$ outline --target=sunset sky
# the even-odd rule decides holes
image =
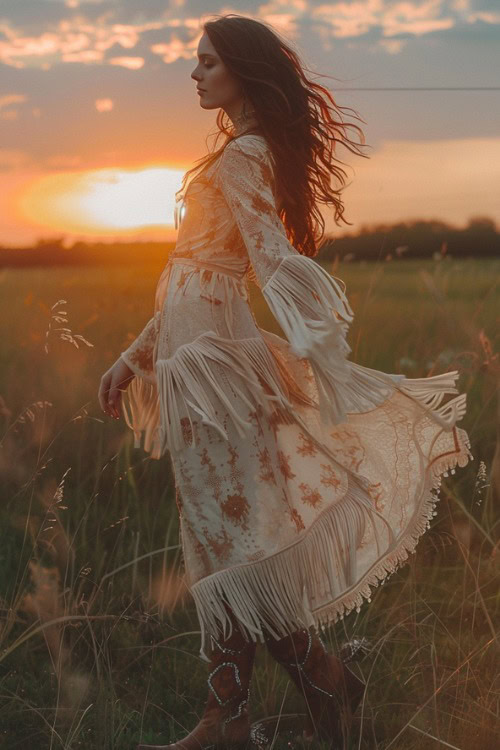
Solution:
[[[310,71],[334,77],[318,80],[331,88],[339,104],[354,108],[363,119],[370,160],[348,155],[350,185],[345,192],[346,215],[356,232],[362,225],[416,218],[437,218],[463,227],[471,216],[489,216],[500,225],[500,0],[345,0],[341,2],[313,2],[306,0],[234,1],[227,4],[202,0],[0,0],[0,244],[21,247],[41,238],[96,239],[173,239],[173,197],[184,171],[206,152],[206,135],[214,130],[216,111],[201,110],[191,75],[202,25],[212,14],[239,13],[269,22],[291,42]],[[330,219],[326,229],[342,234],[347,228],[335,228]]]

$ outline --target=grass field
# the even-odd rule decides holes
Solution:
[[[174,487],[168,456],[156,462],[132,447],[132,435],[124,423],[104,417],[96,400],[100,377],[151,318],[156,280],[162,268],[145,265],[140,274],[137,268],[4,270],[0,272],[0,748],[132,750],[137,742],[168,743],[192,728],[202,710],[206,693],[206,665],[198,659],[199,635],[194,606],[183,588]],[[356,318],[350,333],[351,358],[364,365],[416,377],[459,369],[459,389],[468,393],[468,411],[461,424],[469,433],[474,461],[443,482],[438,514],[409,561],[374,593],[373,601],[326,631],[325,639],[334,650],[348,637],[367,636],[375,649],[354,667],[369,684],[353,736],[352,748],[495,750],[498,746],[500,691],[497,635],[500,610],[498,508],[488,484],[499,427],[497,414],[500,260],[397,261],[327,267],[344,280]],[[300,698],[284,674],[260,647],[252,689],[252,718],[303,712]],[[251,290],[259,324],[279,333],[257,290]],[[301,747],[278,735],[273,748]],[[66,310],[68,322],[55,320],[56,310]],[[58,327],[70,328],[62,339]]]

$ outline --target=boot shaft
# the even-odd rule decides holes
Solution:
[[[213,750],[243,750],[250,746],[250,725],[248,711],[250,684],[255,655],[256,644],[245,639],[235,623],[231,635],[225,638],[216,639],[212,637],[208,680],[208,697],[202,717],[193,731],[181,740],[173,744],[158,746],[139,745],[136,750]]]
[[[301,629],[278,641],[271,637],[266,637],[266,645],[273,658],[285,668],[299,691],[304,697],[309,718],[306,723],[305,736],[310,739],[314,735],[332,742],[332,748],[340,748],[345,746],[346,738],[349,734],[353,715],[363,695],[365,684],[354,675],[335,655],[328,652],[319,637]]]

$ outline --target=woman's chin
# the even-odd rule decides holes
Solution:
[[[206,93],[198,94],[200,107],[207,110],[218,109],[221,105],[215,100],[211,99],[207,97]]]

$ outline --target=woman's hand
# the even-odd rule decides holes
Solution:
[[[135,373],[130,369],[123,359],[119,357],[109,370],[102,376],[98,396],[99,402],[103,412],[114,418],[119,419],[121,412],[121,407],[122,391],[124,391],[131,380],[135,377]]]

